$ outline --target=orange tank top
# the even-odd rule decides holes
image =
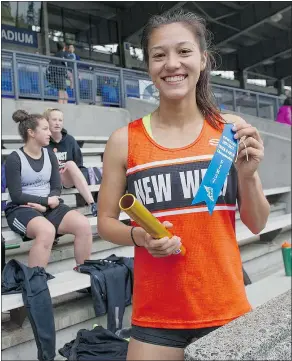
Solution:
[[[173,223],[172,233],[180,237],[187,250],[186,256],[174,255],[163,258],[155,258],[149,254],[145,248],[135,247],[134,270],[134,281],[132,323],[137,326],[158,328],[185,329],[210,327],[223,325],[251,310],[244,287],[241,258],[235,232],[235,221],[237,186],[237,176],[235,168],[232,166],[217,202],[213,214],[209,214],[205,204],[191,205],[193,199],[204,176],[215,151],[222,132],[213,128],[205,120],[201,133],[194,143],[182,148],[172,149],[161,147],[151,138],[144,127],[142,119],[138,119],[128,125],[128,147],[127,190],[145,205],[148,210],[162,222],[166,220]]]

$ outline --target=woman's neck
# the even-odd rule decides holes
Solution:
[[[62,134],[61,132],[57,132],[55,133],[51,132],[51,138],[56,142],[60,142],[62,139]]]
[[[156,112],[158,117],[160,126],[173,126],[177,128],[183,128],[191,123],[195,123],[200,124],[205,120],[199,109],[197,105],[196,100],[192,93],[192,96],[179,101],[166,99],[161,98],[159,107]]]
[[[31,158],[38,159],[42,156],[42,147],[34,141],[30,140],[32,141],[29,141],[24,145],[23,150],[24,150],[26,154],[28,154]]]

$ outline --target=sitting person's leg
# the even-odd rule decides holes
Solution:
[[[32,247],[29,253],[28,266],[31,267],[35,267],[37,266],[46,268],[49,261],[52,246],[55,238],[56,232],[55,227],[47,220],[43,217],[36,217],[29,222],[27,226],[27,237],[33,239],[34,239]]]
[[[92,246],[92,234],[91,227],[87,218],[78,212],[73,210],[71,210],[64,216],[58,228],[57,234],[73,234],[75,237],[74,246],[74,250],[76,262],[77,265],[83,264],[85,260],[91,259],[90,258]]]
[[[24,237],[24,236],[33,240],[33,244],[29,254],[28,265],[30,267],[38,266],[41,267],[46,267],[49,260],[52,245],[54,241],[56,230],[54,226],[49,221],[45,219],[44,214],[29,207],[21,206],[17,207],[6,215],[8,226],[15,232]]]
[[[61,179],[62,183],[66,188],[70,188],[74,186],[76,187],[82,196],[89,205],[95,205],[93,197],[89,189],[88,185],[84,176],[74,161],[68,161],[63,172],[61,170]],[[96,209],[92,212],[95,217],[96,215],[94,211],[96,210]]]

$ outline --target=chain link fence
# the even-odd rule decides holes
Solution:
[[[14,92],[15,94],[14,85],[14,80],[12,68],[13,68],[12,61],[12,54],[11,56],[7,55],[2,55],[1,70],[1,84],[2,96],[4,96],[10,98],[14,98]]]

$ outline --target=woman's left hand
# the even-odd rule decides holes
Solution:
[[[264,147],[263,142],[261,138],[257,129],[251,125],[243,122],[239,122],[232,128],[235,132],[234,137],[239,140],[238,149],[238,155],[235,164],[239,176],[241,176],[245,178],[253,176],[256,171],[257,171],[259,164],[262,160],[264,156]],[[248,154],[248,160],[246,159]]]
[[[66,172],[67,168],[66,162],[63,167],[59,169],[59,173],[62,174]]]

